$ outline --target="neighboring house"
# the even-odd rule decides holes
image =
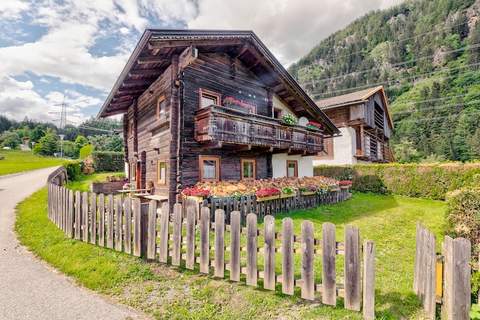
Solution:
[[[389,112],[387,99],[383,87],[379,86],[339,96],[324,99],[317,101],[317,104],[340,130],[341,135],[325,140],[325,152],[314,160],[314,165],[323,164],[330,164],[334,165],[343,164],[352,164],[364,162],[389,162],[394,161],[392,152],[389,146],[389,140],[391,136],[393,128],[393,124]]]
[[[174,202],[182,188],[193,185],[199,181],[255,179],[289,176],[313,176],[312,160],[323,148],[323,139],[340,133],[335,126],[300,87],[252,31],[161,30],[146,30],[128,61],[99,113],[100,118],[124,113],[124,131],[126,158],[129,169],[129,179],[136,182],[137,188],[142,189],[149,185],[154,184],[155,194],[168,196],[170,203]],[[312,131],[303,126],[285,126],[280,119],[285,112],[293,114],[304,124],[310,120],[320,123],[321,131]]]

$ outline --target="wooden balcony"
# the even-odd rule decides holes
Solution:
[[[356,153],[356,157],[361,160],[369,161],[374,162],[393,162],[394,160],[393,153],[390,148],[388,144],[377,136],[367,131],[363,131],[363,133],[361,149],[357,148]]]
[[[286,152],[293,154],[315,155],[323,150],[323,133],[310,131],[303,127],[297,126],[286,126],[277,120],[264,116],[239,111],[219,106],[212,105],[197,111],[195,117],[195,140],[201,143],[208,143],[221,147],[225,145],[243,146],[248,148],[257,147],[263,147],[267,148],[272,152]]]

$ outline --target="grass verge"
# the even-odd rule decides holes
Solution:
[[[65,162],[65,159],[54,158],[50,157],[44,157],[35,155],[31,152],[27,151],[17,151],[1,150],[0,155],[6,157],[2,160],[0,160],[0,176],[3,175],[38,169],[48,167],[56,166],[60,165]]]
[[[67,238],[48,220],[46,210],[46,190],[42,189],[18,205],[16,229],[22,243],[43,259],[64,273],[74,278],[79,284],[108,295],[120,302],[136,308],[158,319],[350,319],[362,319],[360,313],[343,310],[341,304],[335,309],[315,303],[306,302],[298,298],[253,288],[223,280],[217,280],[188,271],[151,263],[146,263],[137,258]],[[420,309],[418,301],[411,291],[413,272],[413,261],[415,241],[415,222],[420,219],[440,237],[443,232],[443,217],[445,206],[443,202],[394,196],[383,196],[367,194],[355,194],[352,200],[340,204],[292,213],[297,233],[302,219],[309,219],[315,223],[316,236],[320,235],[321,223],[328,221],[337,224],[337,238],[343,239],[343,224],[353,224],[360,228],[362,238],[375,240],[377,247],[377,272],[376,309],[378,319],[420,318]],[[321,272],[316,265],[316,273]]]

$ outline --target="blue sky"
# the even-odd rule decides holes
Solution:
[[[400,2],[402,0],[321,0],[247,0],[241,1],[219,0],[0,0],[0,114],[20,120],[25,117],[45,121],[54,121],[57,116],[51,113],[59,110],[59,104],[65,101],[68,106],[69,121],[73,124],[78,124],[85,119],[96,114],[142,33],[146,27],[165,28],[250,29],[256,32],[284,65],[288,65],[309,51],[319,41],[370,10],[384,8]]]

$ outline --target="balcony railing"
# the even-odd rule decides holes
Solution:
[[[323,151],[323,133],[310,131],[303,127],[297,126],[287,126],[274,119],[264,116],[239,111],[219,106],[212,106],[197,110],[195,117],[195,139],[199,142],[217,142],[223,144],[227,144],[262,147],[267,147],[277,151],[284,150],[291,153],[316,154]]]
[[[362,144],[361,149],[357,149],[357,153],[356,154],[357,158],[364,160],[376,162],[394,162],[393,154],[388,144],[383,141],[379,138],[370,132],[365,131],[362,140]]]

